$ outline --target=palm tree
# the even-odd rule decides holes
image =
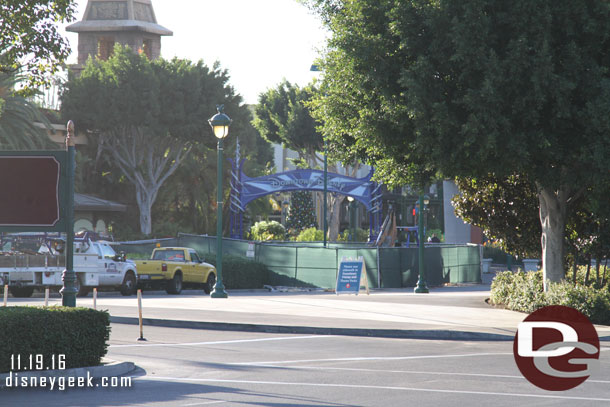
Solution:
[[[47,135],[46,129],[50,129],[50,123],[38,107],[17,91],[16,87],[23,78],[18,74],[14,72],[0,72],[0,150],[31,150],[52,148],[53,144]]]

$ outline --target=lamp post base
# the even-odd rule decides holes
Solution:
[[[224,286],[220,286],[216,285],[210,295],[211,298],[228,298],[228,293],[225,291]]]
[[[414,293],[429,293],[429,290],[426,285],[425,282],[422,282],[418,281],[417,285],[414,290]]]

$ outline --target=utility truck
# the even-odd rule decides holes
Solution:
[[[66,266],[65,241],[60,237],[43,237],[28,235],[14,235],[7,237],[3,235],[0,256],[0,285],[8,284],[9,292],[15,297],[30,297],[36,288],[59,288],[63,286],[62,276]],[[118,289],[124,295],[133,295],[136,289],[137,281],[137,270],[134,262],[126,259],[124,254],[117,254],[107,241],[98,241],[92,240],[92,235],[87,233],[74,237],[73,268],[77,276],[76,285],[78,296],[85,296],[95,287],[102,289]],[[18,244],[25,241],[30,241],[30,248],[33,244],[38,246],[38,251],[22,247],[28,245]]]

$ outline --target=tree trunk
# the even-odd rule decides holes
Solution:
[[[599,285],[601,282],[600,275],[600,271],[601,261],[599,256],[597,256],[596,259],[596,283]]]
[[[334,194],[330,201],[330,211],[328,236],[328,240],[335,242],[338,240],[340,223],[340,210],[342,203],[345,198],[346,197],[342,195]]]
[[[153,138],[140,128],[134,126],[118,129],[102,138],[100,146],[111,154],[115,163],[129,182],[135,186],[136,192],[136,199],[140,213],[140,229],[143,234],[148,235],[152,234],[151,208],[155,201],[160,188],[170,175],[174,173],[179,165],[188,154],[191,148],[187,142],[180,142],[167,138]]]
[[[158,188],[148,189],[143,188],[141,185],[136,184],[136,199],[138,206],[140,214],[140,230],[142,234],[146,235],[150,235],[152,232],[152,221],[151,212],[152,206],[157,196]]]
[[[577,263],[578,257],[577,259],[578,253],[576,249],[574,249],[573,258],[573,274],[572,279],[573,285],[576,285],[577,279],[577,272],[578,270]]]
[[[584,280],[584,285],[587,286],[589,285],[589,281],[591,265],[591,259],[590,255],[587,259],[587,267]]]
[[[540,187],[539,194],[540,211],[539,211],[542,228],[541,244],[542,248],[542,261],[544,273],[544,291],[548,289],[547,282],[559,282],[565,277],[564,260],[564,243],[567,201],[568,194],[565,190],[554,191]]]

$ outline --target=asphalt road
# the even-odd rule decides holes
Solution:
[[[323,336],[303,336],[145,327],[146,342],[136,342],[139,332],[137,326],[113,324],[108,358],[131,361],[138,365],[130,387],[53,390],[43,389],[13,389],[0,391],[0,406],[66,406],[70,407],[105,406],[189,407],[214,405],[235,406],[480,406],[597,406],[610,404],[610,365],[608,347],[602,352],[600,372],[575,389],[565,392],[549,392],[538,389],[522,378],[514,362],[510,342],[466,342]]]

